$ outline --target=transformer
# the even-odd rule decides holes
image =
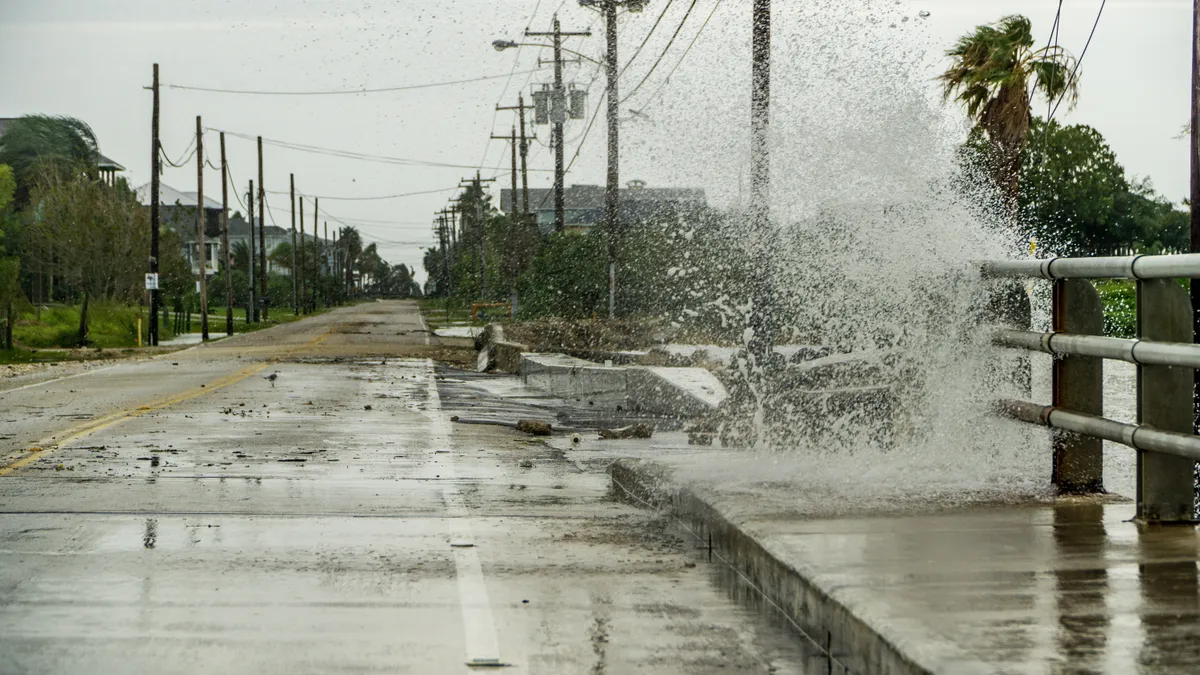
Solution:
[[[547,87],[533,92],[532,95],[536,124],[548,124],[550,116],[550,100],[551,92]]]
[[[587,101],[587,91],[584,89],[576,89],[573,84],[569,94],[569,107],[568,114],[570,119],[581,120],[586,117]]]

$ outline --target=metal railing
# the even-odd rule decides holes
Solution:
[[[1009,400],[999,402],[998,410],[1009,418],[1062,430],[1054,439],[1053,481],[1061,492],[1096,492],[1103,488],[1102,440],[1128,445],[1138,453],[1136,485],[1137,519],[1146,522],[1193,522],[1195,501],[1194,479],[1196,462],[1200,459],[1200,438],[1193,431],[1193,371],[1200,368],[1200,345],[1192,344],[1192,309],[1188,292],[1174,280],[1180,278],[1200,279],[1200,254],[1184,254],[985,262],[980,270],[988,278],[1033,278],[1053,281],[1052,333],[997,329],[992,336],[994,345],[1050,354],[1055,357],[1051,405]],[[1102,337],[1104,318],[1099,295],[1088,279],[1128,279],[1137,281],[1137,340]],[[1103,417],[1103,360],[1121,360],[1137,365],[1137,424],[1128,424]]]

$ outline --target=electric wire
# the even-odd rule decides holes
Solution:
[[[514,73],[490,75],[468,79],[411,85],[387,87],[333,90],[287,91],[247,90],[226,89],[185,85],[167,84],[162,86],[174,89],[212,93],[247,95],[305,96],[330,95],[345,95],[368,94],[416,90],[473,83],[512,77]]]
[[[638,84],[620,100],[620,103],[624,103],[634,96],[650,77],[662,61],[678,36],[686,22],[696,5],[698,0],[692,0],[692,1],[671,38],[662,52],[646,74]]]
[[[474,169],[480,168],[475,165],[455,164],[408,158],[372,154],[290,142],[273,139],[263,138],[263,143],[274,146],[297,151],[358,160],[407,166],[415,166],[439,168]],[[224,131],[228,135],[246,140],[256,140],[256,136],[228,131]]]
[[[1095,20],[1088,38],[1078,60],[1077,59],[1067,82],[1068,87],[1074,80],[1091,44],[1108,0],[1102,0]],[[1068,88],[1064,86],[1064,89],[1050,114],[1047,124],[1052,120],[1058,109],[1068,93]]]
[[[443,188],[429,190],[389,195],[344,197],[320,195],[308,195],[311,197],[315,197],[322,200],[341,201],[367,201],[384,200],[439,193],[449,191],[456,188]],[[279,195],[290,194],[290,191],[278,190],[266,190],[270,194],[275,194]]]
[[[656,89],[650,96],[647,103],[643,107],[643,111],[663,99],[657,98],[659,94],[670,81],[672,77],[687,56],[702,34],[721,5],[724,0],[717,0],[709,14],[688,45],[679,59]]]
[[[668,11],[673,4],[674,0],[668,0],[668,1],[658,16],[648,32],[633,54],[619,72],[618,77],[623,76],[625,72],[633,63],[646,45]]]

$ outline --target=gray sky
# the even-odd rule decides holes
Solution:
[[[338,0],[7,0],[0,3],[0,115],[44,113],[76,116],[93,125],[105,154],[125,165],[135,187],[149,179],[150,64],[160,63],[163,84],[251,90],[321,90],[419,85],[499,75],[506,77],[467,84],[370,95],[326,96],[250,96],[163,89],[162,139],[172,159],[184,154],[199,113],[207,127],[292,143],[455,165],[463,168],[368,162],[274,147],[266,147],[266,188],[286,191],[289,173],[295,173],[298,192],[331,197],[366,197],[444,189],[441,193],[378,201],[322,200],[323,220],[353,223],[392,261],[420,268],[421,248],[432,244],[430,217],[453,193],[450,189],[477,168],[507,187],[508,147],[486,137],[508,133],[514,116],[492,109],[551,76],[549,67],[535,75],[537,49],[494,52],[489,43],[499,37],[517,39],[528,24],[545,31],[556,8],[565,29],[594,28],[595,37],[571,40],[571,47],[599,58],[604,47],[596,15],[573,0],[392,0],[372,3]],[[736,202],[745,145],[749,0],[724,0],[686,58],[678,59],[718,0],[699,0],[668,54],[639,90],[632,91],[661,53],[690,3],[678,0],[622,81],[623,94],[635,94],[621,109],[643,109],[650,120],[629,120],[622,126],[622,180],[644,179],[652,186],[703,187],[717,206]],[[1062,121],[1092,124],[1104,134],[1131,175],[1150,176],[1158,190],[1177,202],[1188,193],[1187,145],[1176,137],[1189,115],[1190,2],[1186,0],[1110,0],[1083,66],[1082,97],[1077,110],[1058,113]],[[1053,0],[905,0],[890,12],[932,12],[916,36],[930,72],[915,79],[932,84],[941,50],[974,26],[1013,12],[1031,16],[1039,41],[1046,40],[1057,3]],[[603,118],[596,120],[566,183],[603,183],[605,158]],[[1061,43],[1078,56],[1101,0],[1065,0]],[[776,28],[776,72],[804,62],[806,50],[830,47],[790,38],[789,15],[782,10]],[[630,58],[666,0],[652,0],[647,12],[622,18],[621,61]],[[227,136],[231,170],[241,193],[255,170],[253,141]],[[549,187],[553,163],[543,126],[531,155],[531,187]],[[600,103],[603,81],[594,65],[570,66],[567,80],[590,87],[592,107]],[[195,165],[165,171],[163,182],[183,191],[195,190]],[[286,194],[272,194],[269,201],[276,224],[290,224]],[[584,133],[586,121],[568,126],[568,162]],[[206,193],[219,198],[219,174],[206,172]],[[207,150],[216,163],[217,137],[206,135]],[[813,0],[812,12],[831,0]]]

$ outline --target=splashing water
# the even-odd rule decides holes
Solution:
[[[917,6],[873,0],[840,0],[836,2],[774,3],[771,124],[772,220],[778,241],[771,264],[778,322],[788,343],[823,347],[806,353],[816,359],[779,360],[746,376],[747,390],[733,393],[736,415],[726,423],[727,437],[749,443],[770,455],[759,478],[778,476],[779,461],[819,455],[819,461],[798,462],[790,471],[840,481],[870,483],[876,491],[917,491],[1032,494],[1045,493],[1050,461],[1045,432],[994,418],[990,405],[1001,396],[1023,396],[1022,360],[990,346],[986,327],[995,290],[978,277],[977,262],[1017,255],[1015,234],[976,207],[980,190],[964,178],[955,154],[967,132],[958,109],[942,102],[934,78],[944,64],[940,47],[928,44]],[[744,152],[745,114],[732,131],[693,142],[692,157]],[[707,289],[701,304],[710,307],[718,296],[746,297],[746,289]],[[724,318],[745,324],[749,306],[723,306]],[[728,246],[741,250],[745,233],[734,228]],[[735,367],[750,368],[743,357]]]

